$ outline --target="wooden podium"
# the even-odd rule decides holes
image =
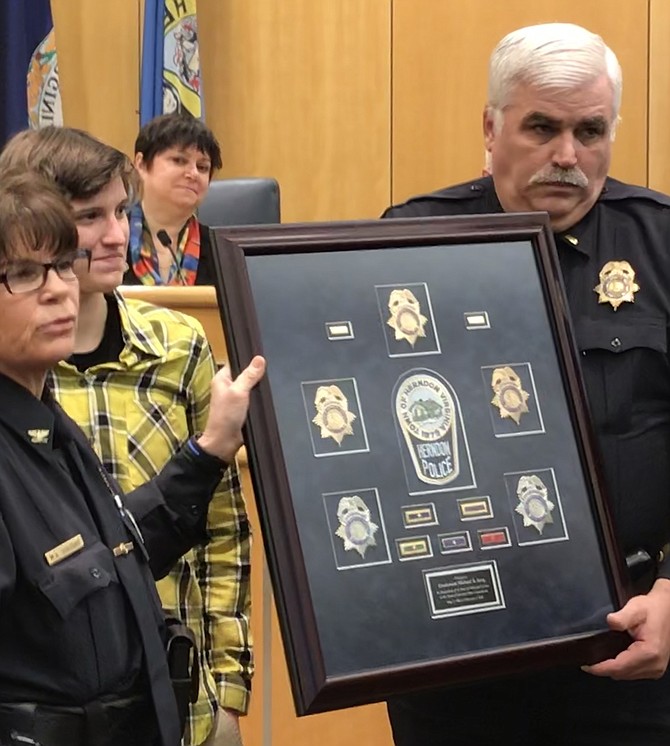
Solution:
[[[254,642],[255,670],[249,714],[240,720],[244,746],[337,746],[360,743],[366,746],[392,746],[393,742],[384,704],[380,704],[297,718],[294,709],[287,669],[261,537],[257,509],[244,446],[237,456],[251,525],[254,532],[251,579],[252,597],[252,612],[251,625]],[[211,345],[216,362],[221,365],[227,361],[226,345],[214,287],[175,287],[125,286],[119,289],[125,297],[137,298],[191,315],[200,321]]]

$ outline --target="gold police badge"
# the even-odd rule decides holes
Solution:
[[[388,307],[391,315],[387,323],[395,332],[395,340],[407,340],[413,348],[417,338],[426,336],[424,328],[428,318],[421,314],[420,305],[415,295],[408,289],[395,289],[391,291],[388,303]]]
[[[623,261],[609,261],[601,269],[599,275],[599,284],[594,288],[594,292],[598,293],[598,303],[604,303],[610,302],[615,312],[623,302],[634,302],[634,294],[641,288],[635,281],[635,272],[629,262]]]
[[[332,437],[340,446],[345,436],[353,434],[352,423],[357,416],[348,411],[348,400],[337,385],[329,386],[319,386],[316,392],[314,403],[316,410],[316,414],[312,422],[320,428],[320,434],[322,438]]]
[[[379,527],[371,520],[370,511],[361,497],[355,495],[341,498],[338,505],[337,516],[340,524],[335,533],[343,542],[345,551],[356,550],[363,558],[368,547],[376,546],[374,535]]]
[[[548,490],[540,478],[536,475],[520,476],[517,488],[517,495],[520,501],[514,510],[523,517],[523,526],[528,527],[534,527],[541,535],[546,524],[553,524],[553,518],[551,514],[555,506],[548,498]]]
[[[520,378],[510,366],[500,367],[493,370],[491,385],[494,393],[491,404],[499,408],[501,418],[512,418],[519,426],[521,414],[529,412],[527,404],[530,395],[522,387]]]

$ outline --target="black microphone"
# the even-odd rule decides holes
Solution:
[[[161,229],[157,231],[156,236],[162,245],[167,248],[171,256],[176,267],[178,276],[182,285],[186,285],[187,284],[182,272],[180,264],[172,247],[172,242],[169,235],[165,229]]]

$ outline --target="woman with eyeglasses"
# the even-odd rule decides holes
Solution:
[[[91,256],[87,250],[78,250],[78,235],[69,204],[51,182],[31,171],[15,172],[0,168],[0,743],[51,746],[179,746],[181,738],[177,709],[165,657],[163,620],[152,579],[166,573],[177,558],[204,537],[210,496],[241,443],[241,430],[250,390],[263,374],[264,361],[257,357],[233,383],[224,369],[212,381],[212,410],[202,434],[189,440],[152,481],[125,496],[104,468],[81,431],[56,403],[45,383],[50,369],[74,351],[79,307],[79,281],[85,282]]]
[[[150,479],[190,437],[204,429],[208,415],[210,382],[215,373],[215,362],[201,326],[194,318],[135,299],[126,299],[117,289],[123,275],[129,227],[127,211],[135,190],[136,174],[126,155],[81,130],[64,127],[48,127],[20,132],[9,141],[0,155],[0,166],[39,171],[54,182],[71,203],[80,244],[91,252],[90,271],[79,276],[80,312],[73,355],[56,366],[50,375],[51,390],[66,412],[77,421],[108,470],[127,493]],[[184,746],[234,746],[240,742],[238,718],[249,706],[253,660],[250,630],[250,528],[237,467],[232,463],[215,491],[208,513],[209,542],[201,542],[185,557],[181,557],[157,586],[165,612],[191,626],[198,642],[201,673],[198,699],[190,705],[184,735]]]
[[[124,284],[175,285],[211,285],[215,280],[208,229],[197,220],[196,211],[208,192],[212,174],[222,166],[220,146],[211,130],[201,121],[186,113],[174,113],[157,116],[141,128],[135,143],[135,165],[142,182],[141,203],[133,207],[130,216],[130,233],[128,253],[129,268],[124,277]]]

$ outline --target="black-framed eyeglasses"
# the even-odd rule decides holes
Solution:
[[[11,294],[19,294],[41,289],[46,283],[49,270],[53,269],[61,280],[68,281],[74,281],[80,275],[89,271],[92,252],[88,249],[80,249],[63,255],[52,262],[42,263],[29,260],[21,260],[11,263],[4,273],[0,274],[0,281]]]

